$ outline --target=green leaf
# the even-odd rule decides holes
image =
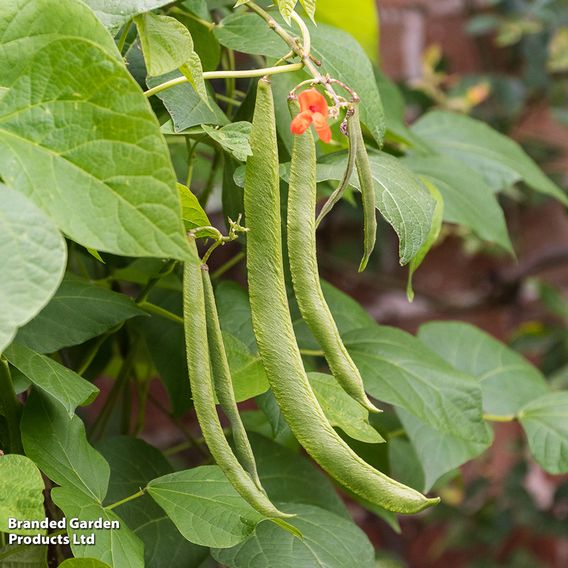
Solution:
[[[109,477],[109,467],[107,462],[87,441],[83,422],[75,415],[70,419],[67,413],[61,405],[34,388],[26,403],[21,423],[22,441],[26,453],[51,480],[62,486],[74,488],[96,501],[102,502],[107,490]]]
[[[210,226],[211,223],[207,215],[201,206],[198,199],[187,186],[177,183],[178,192],[180,197],[182,208],[182,217],[186,231],[199,227]]]
[[[370,425],[367,411],[344,391],[332,375],[312,371],[308,376],[317,398],[325,414],[332,426],[340,428],[348,435],[353,438],[368,443],[380,443],[385,442],[384,438]]]
[[[422,246],[417,252],[415,257],[410,261],[409,266],[407,285],[406,291],[408,300],[412,303],[414,296],[414,292],[412,286],[413,275],[419,267],[430,250],[437,240],[439,236],[442,225],[444,210],[444,201],[441,194],[435,186],[427,180],[422,180],[435,202],[435,206],[432,218],[432,224],[427,238]]]
[[[188,29],[176,19],[168,16],[155,15],[151,13],[146,13],[135,18],[147,69],[149,76],[160,76],[177,69],[181,71],[204,102],[209,106],[209,100],[203,77],[203,71],[200,59],[194,50],[193,39]]]
[[[374,398],[404,408],[433,427],[471,441],[487,442],[487,434],[481,411],[481,391],[477,382],[474,378],[455,369],[411,335],[398,329],[376,325],[344,334],[344,342],[361,373],[367,390]]]
[[[46,534],[44,529],[31,529],[9,528],[8,519],[11,518],[20,521],[43,521],[46,517],[44,506],[44,482],[40,472],[32,460],[24,456],[15,454],[0,456],[0,532],[23,535]]]
[[[95,285],[68,272],[63,280],[60,287],[45,308],[31,321],[18,332],[17,341],[35,351],[43,353],[51,353],[63,348],[80,344],[107,331],[116,325],[128,319],[138,316],[148,315],[137,307],[130,297]]]
[[[15,552],[13,544],[5,547],[0,547],[0,558],[2,558],[2,568],[48,568],[47,557],[48,547],[41,545],[35,545],[19,546]]]
[[[48,357],[38,353],[18,343],[14,342],[6,351],[4,355],[10,363],[28,378],[31,382],[63,407],[71,420],[77,406],[84,406],[93,401],[99,393],[99,389],[73,371],[67,368]]]
[[[61,568],[111,568],[109,565],[96,559],[90,558],[72,558],[66,560],[58,566]]]
[[[531,452],[537,462],[547,471],[553,474],[563,474],[568,473],[568,392],[559,392],[549,393],[529,403],[523,407],[519,414],[519,418],[526,434]]]
[[[251,311],[247,292],[236,282],[227,281],[223,281],[216,287],[215,293],[220,322],[223,333],[228,333],[237,338],[247,346],[251,353],[256,353],[257,349],[256,342],[252,326]]]
[[[540,372],[520,355],[478,328],[464,322],[431,322],[421,326],[418,336],[422,342],[456,368],[461,371],[477,378],[481,387],[483,398],[483,407],[486,413],[501,416],[515,415],[524,405],[549,392],[544,378]]]
[[[291,20],[290,16],[294,10],[295,6],[296,6],[297,0],[276,0],[276,3],[282,16],[287,23],[290,24]]]
[[[4,276],[0,280],[0,354],[10,344],[18,328],[33,318],[47,303],[61,282],[66,264],[66,247],[63,237],[45,214],[25,197],[12,189],[0,184],[0,264]]]
[[[221,45],[243,53],[279,58],[285,55],[290,49],[283,39],[267,26],[265,22],[255,15],[245,11],[232,13],[220,21],[213,31],[215,36]]]
[[[259,475],[264,488],[272,501],[277,502],[300,503],[321,507],[345,518],[350,518],[347,509],[335,490],[330,480],[310,461],[296,452],[257,434],[249,434],[251,444],[256,458]]]
[[[223,125],[228,123],[228,119],[218,105],[209,98],[207,104],[189,83],[183,83],[160,92],[156,95],[163,103],[172,119],[174,132],[181,132],[193,126],[205,124]],[[150,88],[181,76],[181,72],[174,71],[158,77],[148,77],[146,81]]]
[[[435,202],[419,179],[406,168],[401,161],[387,154],[381,153],[371,153],[369,157],[375,188],[377,207],[385,219],[395,230],[399,238],[400,263],[404,265],[410,261],[418,252],[428,238],[432,224]],[[331,156],[317,166],[317,178],[318,182],[329,180],[341,180],[345,167],[346,155],[336,155]],[[359,181],[355,175],[349,180],[351,185],[359,190]]]
[[[107,27],[110,33],[114,34],[133,17],[139,14],[156,9],[171,3],[170,0],[121,0],[117,1],[101,0],[84,0],[85,3],[90,6],[104,26]]]
[[[496,197],[480,174],[456,160],[447,156],[432,156],[406,158],[402,161],[414,172],[421,175],[438,189],[444,199],[444,220],[462,225],[474,231],[481,239],[498,244],[508,251],[512,252],[512,245],[510,241],[503,212]]]
[[[231,153],[238,161],[246,162],[248,156],[252,155],[252,151],[249,142],[250,131],[252,126],[250,122],[240,121],[229,124],[218,129],[216,129],[206,125],[202,125],[203,130],[214,140],[220,144],[226,152]]]
[[[0,173],[7,183],[28,197],[49,215],[67,236],[86,247],[126,256],[172,257],[185,260],[191,257],[184,235],[172,164],[156,118],[136,82],[126,69],[107,32],[84,4],[70,0],[38,0],[31,3],[20,0],[6,0],[0,18],[0,85],[9,89],[2,99],[0,115]]]
[[[130,568],[144,568],[144,559],[143,544],[118,515],[113,511],[105,509],[98,503],[79,491],[69,487],[58,487],[51,490],[51,494],[53,501],[64,513],[67,519],[76,518],[82,521],[93,521],[100,520],[119,523],[119,528],[95,529],[74,529],[68,526],[68,531],[71,541],[71,549],[75,557],[82,558],[94,558],[113,567]],[[74,544],[74,540],[93,535],[95,539],[94,544]]]
[[[357,0],[356,9],[350,3],[343,0],[317,0],[317,21],[326,24],[342,29],[352,35],[363,48],[368,56],[374,63],[378,63],[380,31],[379,26],[379,16],[377,5],[374,0]],[[308,3],[316,4],[315,0],[303,0]]]
[[[451,433],[438,430],[400,407],[396,411],[413,446],[424,472],[423,484],[419,489],[425,491],[429,491],[437,480],[443,475],[468,461],[477,457],[490,446],[493,438],[493,430],[486,424],[487,442],[476,442],[463,439]]]
[[[260,357],[256,354],[252,354],[246,345],[236,337],[227,332],[223,332],[223,339],[231,373],[235,395],[237,402],[247,400],[267,391],[269,387],[268,380]]]
[[[316,0],[300,0],[300,2],[302,6],[311,20],[315,22]]]
[[[482,122],[460,114],[444,111],[432,111],[423,116],[412,128],[418,135],[427,140],[440,152],[463,162],[482,175],[490,187],[497,191],[504,189],[522,179],[535,190],[559,199],[563,204],[568,204],[568,198],[562,190],[546,177],[535,163],[522,149],[517,143],[494,130]]]
[[[198,566],[208,554],[208,550],[188,542],[180,533],[172,522],[148,494],[121,505],[118,510],[121,517],[142,541],[144,545],[145,568],[161,568],[166,558],[168,568],[185,568]],[[154,478],[171,473],[172,467],[160,451],[141,440],[130,437],[122,436],[106,439],[100,447],[100,451],[108,461],[111,469],[111,474],[108,493],[105,502],[110,503],[116,502],[135,493]]]
[[[273,523],[263,523],[258,526],[254,535],[240,545],[225,550],[213,549],[212,554],[217,561],[228,568],[268,568],[297,566],[303,568],[344,568],[350,566],[360,568],[373,568],[375,565],[373,548],[364,532],[351,521],[314,506],[296,504],[283,506],[282,510],[299,514],[289,521],[303,533],[302,541],[280,529]]]
[[[234,546],[245,539],[254,532],[256,525],[265,518],[255,511],[234,489],[218,466],[201,466],[193,469],[177,472],[157,478],[148,484],[148,492],[152,497],[164,510],[185,538],[191,542],[205,546],[223,548]]]

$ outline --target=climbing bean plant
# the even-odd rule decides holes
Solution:
[[[554,391],[534,366],[483,331],[462,322],[429,322],[415,335],[377,324],[358,302],[319,278],[316,240],[344,198],[362,215],[354,272],[376,270],[378,217],[398,235],[400,263],[409,267],[408,300],[413,301],[412,276],[437,240],[443,223],[456,224],[502,254],[515,254],[497,194],[518,184],[567,204],[568,198],[513,141],[466,115],[433,109],[409,127],[398,89],[376,67],[375,3],[360,1],[348,9],[332,2],[278,0],[276,7],[251,1],[185,0],[4,0],[0,8],[0,441],[0,561],[10,566],[171,567],[375,567],[375,550],[344,504],[356,502],[398,530],[398,516],[436,510],[445,483],[492,444],[492,422],[519,421],[525,433],[527,449],[542,468],[552,474],[568,473],[568,392]],[[226,279],[229,270],[242,264],[242,282]],[[178,433],[164,437],[157,414]]]

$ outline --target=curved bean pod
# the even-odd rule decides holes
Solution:
[[[185,263],[183,284],[184,290],[184,321],[188,370],[193,400],[198,420],[208,447],[214,459],[238,493],[256,510],[263,515],[276,521],[293,516],[278,510],[258,487],[239,463],[226,439],[217,413],[210,364],[207,331],[206,313],[201,265],[197,264]],[[190,249],[197,255],[197,249],[194,238],[189,238]]]
[[[294,291],[302,317],[321,346],[331,371],[342,388],[355,400],[371,412],[380,412],[367,397],[361,376],[358,370],[344,345],[332,315],[326,302],[321,288],[317,264],[315,218],[317,184],[316,179],[316,156],[313,135],[309,129],[303,134],[294,136],[289,179],[287,226],[288,255]],[[290,104],[292,115],[296,115],[299,109],[297,101],[291,100]]]
[[[415,513],[439,502],[439,499],[430,499],[374,469],[357,455],[338,435],[328,421],[317,400],[306,375],[293,330],[284,279],[281,229],[278,157],[273,98],[269,80],[261,79],[258,84],[257,97],[250,140],[253,154],[248,158],[245,181],[244,200],[247,225],[247,268],[253,325],[261,357],[273,392],[286,420],[297,439],[318,464],[341,484],[359,496],[388,510],[399,513]]]

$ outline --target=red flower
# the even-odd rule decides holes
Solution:
[[[325,143],[329,143],[331,139],[331,130],[327,123],[328,115],[328,106],[325,97],[314,88],[311,88],[300,93],[298,97],[301,111],[292,121],[290,127],[292,133],[300,135],[304,133],[312,123],[320,139]]]

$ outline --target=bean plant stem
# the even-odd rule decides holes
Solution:
[[[487,421],[498,422],[506,423],[507,422],[512,422],[516,419],[516,415],[501,415],[483,414],[483,419]]]
[[[109,505],[105,507],[105,510],[111,510],[128,502],[138,498],[144,495],[145,493],[145,489],[140,489],[139,491],[123,499]]]
[[[212,71],[203,73],[203,79],[206,80],[232,78],[251,78],[290,72],[299,70],[303,68],[303,63],[294,63],[289,65],[247,70],[223,71]],[[172,87],[188,82],[188,79],[184,76],[178,77],[158,85],[144,92],[145,96],[149,97]]]
[[[139,307],[145,311],[159,316],[179,324],[183,325],[184,321],[183,318],[165,309],[160,306],[145,301],[141,303],[140,302]]]

